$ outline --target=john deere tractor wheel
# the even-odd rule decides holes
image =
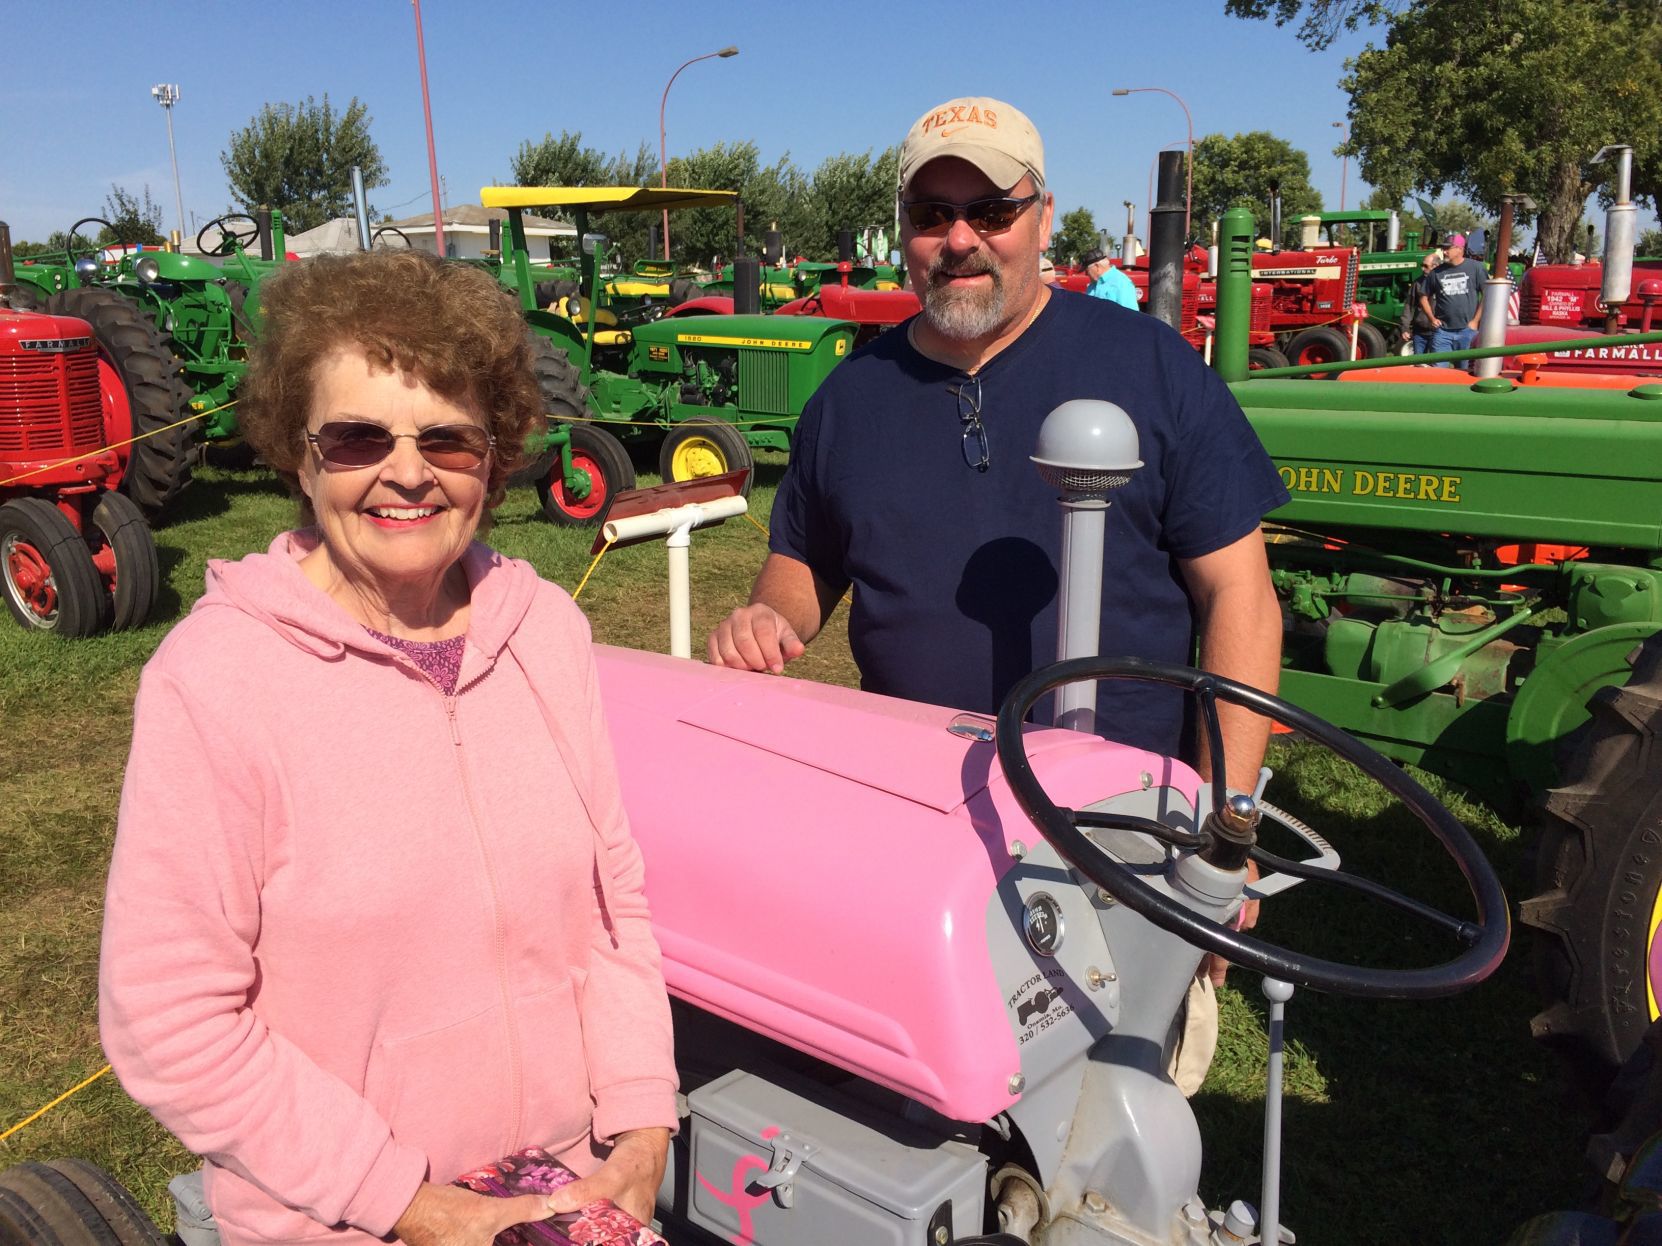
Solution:
[[[160,581],[160,574],[155,543],[147,521],[132,501],[120,493],[107,492],[100,499],[92,514],[92,523],[96,533],[93,555],[94,564],[112,600],[111,629],[119,631],[141,626],[148,618],[155,602]]]
[[[117,451],[124,465],[120,488],[148,514],[155,514],[189,482],[197,437],[198,422],[190,420],[190,391],[179,375],[179,365],[158,327],[140,308],[116,291],[89,287],[61,291],[47,300],[47,311],[84,319],[90,324],[100,347],[124,385],[131,412],[131,431],[124,436],[143,438]]]
[[[614,495],[635,487],[634,468],[624,447],[612,434],[592,424],[572,424],[571,429],[571,452],[572,466],[588,475],[589,483],[586,495],[567,486],[558,454],[551,466],[536,482],[544,513],[552,523],[564,526],[592,525],[601,522]]]
[[[729,423],[715,420],[692,420],[677,425],[665,438],[660,451],[660,471],[665,481],[679,481],[719,475],[753,466],[753,456],[742,434]],[[743,494],[748,497],[751,480],[747,478]]]
[[[1662,729],[1662,635],[1658,633],[1640,647],[1628,685],[1596,692],[1589,705],[1594,714],[1563,772],[1567,782],[1548,793],[1537,867],[1538,894],[1521,905],[1520,920],[1535,929],[1534,960],[1538,986],[1550,1005],[1531,1022],[1534,1034],[1606,1078],[1632,1054],[1648,1026],[1659,1015],[1658,998],[1662,991]]]
[[[1358,326],[1358,344],[1357,357],[1364,359],[1377,359],[1391,353],[1385,334],[1372,323],[1365,322]]]
[[[1285,352],[1292,366],[1308,366],[1349,360],[1350,355],[1348,337],[1332,327],[1318,326],[1301,331],[1288,341]]]
[[[542,400],[545,421],[578,423],[587,419],[586,390],[581,383],[579,369],[546,338],[532,334],[533,366]],[[557,450],[549,450],[528,459],[509,479],[510,486],[533,483],[544,478],[558,456]],[[532,433],[539,436],[544,430],[539,425]]]
[[[91,555],[80,534],[55,506],[41,498],[23,497],[0,505],[0,577],[8,610],[25,627],[71,637],[89,636],[106,623],[108,602]]]

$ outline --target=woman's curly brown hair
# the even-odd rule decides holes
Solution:
[[[313,258],[287,266],[260,285],[261,329],[238,394],[239,422],[246,439],[298,495],[298,470],[308,450],[305,434],[319,366],[342,350],[360,351],[373,367],[409,374],[448,401],[476,412],[497,441],[487,483],[487,509],[500,504],[508,477],[523,464],[525,436],[542,421],[543,404],[533,369],[531,341],[517,302],[484,270],[417,251],[377,251]],[[314,519],[302,497],[303,522]]]

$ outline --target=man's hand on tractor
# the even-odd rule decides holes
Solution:
[[[547,1218],[552,1213],[547,1197],[535,1194],[504,1198],[489,1197],[457,1186],[424,1183],[393,1228],[393,1236],[410,1246],[489,1246],[497,1234],[514,1225]]]
[[[1225,980],[1230,963],[1216,954],[1209,954],[1202,962],[1201,971],[1210,978],[1214,987],[1221,987]],[[1249,898],[1244,903],[1237,917],[1235,928],[1243,931],[1253,929],[1258,921],[1261,901]],[[1246,866],[1248,883],[1256,882],[1261,875],[1256,863],[1249,860]]]
[[[594,1201],[608,1199],[643,1223],[650,1223],[657,1193],[665,1170],[670,1134],[665,1128],[650,1128],[624,1132],[618,1135],[610,1155],[600,1169],[590,1176],[557,1189],[547,1197],[547,1211],[555,1214],[574,1211]]]
[[[739,608],[722,621],[711,635],[708,644],[708,660],[713,665],[757,671],[782,672],[785,664],[801,656],[806,647],[784,615],[767,604],[758,603]]]

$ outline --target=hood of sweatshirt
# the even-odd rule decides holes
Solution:
[[[213,560],[207,565],[205,593],[192,612],[231,607],[264,623],[296,647],[324,658],[337,658],[350,648],[384,655],[389,649],[308,578],[298,563],[321,543],[318,529],[310,528],[278,534],[265,554],[252,554],[235,561]],[[468,647],[493,662],[523,619],[536,595],[539,577],[529,563],[505,557],[482,543],[472,542],[460,559],[470,587]]]

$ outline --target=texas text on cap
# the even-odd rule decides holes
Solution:
[[[927,112],[913,124],[902,146],[899,161],[900,186],[903,193],[918,170],[937,157],[957,157],[975,166],[1001,189],[1012,189],[1024,175],[1032,175],[1038,188],[1044,185],[1044,159],[1042,139],[1027,116],[1009,104],[986,97],[967,97],[951,100]]]

